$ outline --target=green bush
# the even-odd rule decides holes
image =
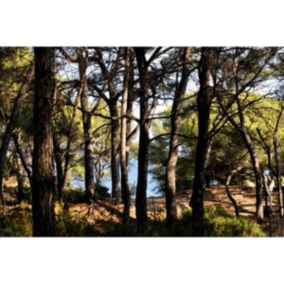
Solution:
[[[85,192],[80,188],[69,188],[64,191],[64,203],[79,203],[84,202],[86,201]]]
[[[169,226],[164,219],[163,221],[157,220],[149,221],[147,227],[141,235],[142,236],[153,236],[151,237],[160,236],[199,236],[202,226],[203,235],[209,237],[262,237],[266,235],[255,221],[239,218],[229,216],[221,207],[215,206],[211,206],[205,209],[204,218],[200,224],[193,224],[192,217],[192,213],[191,209],[187,209],[183,210],[181,218]],[[137,232],[137,225],[135,220],[131,220],[127,225],[119,224],[107,224],[106,231],[109,236],[140,236]]]
[[[6,216],[0,215],[0,236],[3,237],[8,237],[6,236],[15,237],[25,237],[32,236],[32,223],[31,216],[25,215],[27,216],[21,216],[20,218],[16,218],[13,216]]]
[[[206,208],[204,214],[204,218],[202,224],[203,228],[204,236],[208,236],[241,237],[262,237],[266,235],[262,230],[259,224],[258,225],[255,221],[246,219],[233,217],[228,215],[221,207],[217,206],[211,206]],[[192,223],[192,219],[191,212],[185,212],[182,219],[185,221],[186,220]]]
[[[96,184],[96,188],[95,193],[96,191],[96,196],[100,198],[107,198],[111,197],[111,196],[108,191],[110,190],[106,187],[100,184]]]
[[[79,188],[67,188],[64,192],[64,202],[67,203],[80,203],[88,201],[86,198],[85,191],[81,189],[83,188],[77,187]],[[95,188],[96,196],[96,197],[101,198],[106,198],[110,197],[110,194],[108,192],[108,188],[101,185],[96,185],[96,190]]]
[[[98,236],[98,232],[95,230],[94,226],[89,223],[87,219],[88,218],[79,218],[71,217],[69,213],[65,211],[62,212],[62,213],[57,216],[57,231],[57,235],[60,236],[71,236],[75,237]]]
[[[213,224],[213,228],[211,236],[218,236],[239,237],[262,237],[267,235],[262,231],[260,227],[256,222],[244,219],[227,217],[220,216],[220,217],[215,218],[212,223]]]
[[[181,218],[169,226],[165,220],[150,220],[143,233],[138,233],[136,220],[132,219],[126,224],[116,223],[111,221],[101,222],[100,225],[107,236],[143,236],[147,237],[180,236],[196,236],[200,235],[198,230],[202,227],[203,235],[209,237],[261,237],[266,235],[255,221],[228,216],[220,207],[212,206],[205,209],[204,219],[200,225],[193,224],[192,217],[192,213],[191,209],[185,209],[182,213]],[[94,220],[88,220],[87,217],[73,217],[57,202],[55,208],[56,214],[57,236],[100,236],[101,234],[94,225]],[[0,215],[0,236],[32,236],[32,229],[31,206],[26,203],[22,203],[14,209],[12,213],[6,216]]]

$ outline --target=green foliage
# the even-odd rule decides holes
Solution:
[[[64,191],[64,203],[78,203],[85,202],[86,200],[85,196],[85,192],[80,188],[69,188]]]
[[[211,206],[205,210],[204,218],[205,230],[205,236],[212,236],[217,237],[221,236],[234,237],[262,237],[267,235],[262,231],[261,226],[254,221],[246,219],[233,217],[227,215],[220,207],[216,206]]]
[[[227,215],[223,210],[223,209],[217,206],[211,206],[206,208],[202,224],[204,232],[204,236],[211,237],[262,237],[266,236],[258,224],[254,221],[246,219],[232,217]],[[182,217],[171,225],[168,225],[164,219],[163,221],[155,220],[150,221],[147,227],[141,236],[155,237],[164,236],[195,236],[194,232],[191,209],[185,209],[182,213]],[[106,230],[110,236],[140,236],[137,232],[137,223],[133,220],[126,224],[106,224]]]
[[[8,114],[12,108],[13,104],[11,103],[18,92],[24,76],[26,72],[27,68],[31,63],[33,56],[33,54],[30,48],[18,47],[20,48],[9,47],[5,47],[0,49],[0,70],[1,74],[0,83],[0,105]]]
[[[74,187],[70,187],[72,188],[67,188],[64,192],[64,202],[67,203],[79,203],[86,202],[86,198],[85,191],[83,191],[80,187],[76,188]],[[108,192],[108,188],[104,186],[100,185],[96,185],[96,197],[101,198],[105,198],[110,197],[110,194]]]
[[[23,202],[15,208],[11,214],[6,214],[5,217],[2,213],[0,216],[0,237],[25,237],[32,236],[32,223],[31,208],[29,204]],[[87,218],[79,218],[71,217],[69,213],[65,211],[58,202],[55,207],[56,216],[56,220],[57,236],[97,236],[98,232],[95,230],[93,225],[88,222]]]
[[[3,215],[3,212],[0,216],[0,236],[5,237],[25,237],[32,236],[32,220],[31,213],[29,207],[30,206],[25,203],[21,203],[18,207],[16,211],[11,214]]]
[[[79,218],[71,217],[69,213],[65,211],[61,212],[63,213],[57,216],[57,235],[60,236],[71,236],[76,237],[97,236],[98,234],[93,225],[90,224],[86,218]]]
[[[126,224],[116,223],[111,221],[101,222],[101,226],[105,231],[104,235],[109,236],[143,236],[150,237],[173,236],[194,236],[194,234],[191,209],[185,209],[182,213],[182,217],[171,225],[168,225],[165,220],[151,220],[145,230],[142,234],[138,234],[136,221],[132,219]],[[203,225],[204,236],[211,237],[264,237],[266,235],[255,221],[241,218],[237,218],[229,216],[218,206],[212,206],[205,209],[205,213],[202,225]],[[89,220],[90,216],[82,217],[71,216],[68,211],[63,208],[58,202],[55,207],[57,232],[57,236],[100,236],[101,234],[94,225],[95,220]],[[0,236],[32,236],[32,226],[31,209],[29,204],[23,202],[10,214],[5,215],[0,214]]]
[[[104,186],[99,184],[100,185],[96,184],[96,196],[100,198],[106,198],[110,197],[110,194],[108,192],[108,188]]]
[[[244,156],[246,148],[238,131],[227,121],[217,133],[214,137],[207,169],[207,174],[209,178],[215,179],[224,182],[227,172],[231,170],[231,167],[242,166],[244,173],[251,173],[252,167],[248,153]],[[281,103],[278,99],[271,97],[265,97],[261,98],[262,94],[250,93],[239,96],[242,103],[250,105],[244,111],[246,125],[253,140],[262,169],[267,168],[267,157],[264,151],[257,133],[257,129],[261,130],[267,144],[273,149],[273,134],[276,121],[280,111]],[[198,121],[195,98],[192,98],[184,102],[180,125],[180,134],[193,138],[192,139],[180,137],[179,157],[176,169],[176,174],[177,190],[188,188],[186,181],[192,181],[194,173],[194,166],[196,143],[196,139],[198,131]],[[163,189],[164,175],[168,152],[169,136],[165,136],[153,141],[150,146],[150,156],[152,167],[151,172],[156,180],[161,183]],[[152,125],[153,136],[170,132],[169,120],[163,120],[162,125],[161,122]],[[219,104],[215,100],[212,104],[209,129],[213,129],[213,123],[220,111]],[[284,137],[283,127],[279,128],[278,139],[279,145],[283,145]],[[283,147],[279,147],[280,168],[283,169],[284,154]],[[284,116],[282,116],[280,126],[284,124]],[[165,115],[170,114],[170,109],[166,109]],[[234,103],[231,109],[236,110],[236,103]],[[243,174],[242,178],[250,178]],[[229,98],[224,97],[224,101]],[[241,184],[241,179],[237,181]],[[234,118],[238,121],[237,117]]]
[[[226,217],[220,216],[222,217],[217,217],[214,221],[214,225],[213,234],[210,236],[219,236],[240,237],[263,237],[267,235],[261,230],[261,229],[259,225],[253,221],[243,219],[239,218],[234,218]]]

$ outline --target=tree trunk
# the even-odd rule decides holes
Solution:
[[[263,199],[264,190],[263,186],[264,186],[262,177],[262,173],[260,167],[259,162],[256,151],[250,136],[245,127],[245,126],[241,128],[241,134],[246,145],[250,156],[250,158],[252,165],[255,178],[256,188],[256,218],[259,220],[263,220],[264,216]]]
[[[210,137],[208,140],[208,145],[206,153],[205,164],[205,178],[206,188],[210,188],[211,186],[210,181],[211,183],[211,178],[212,178],[209,173],[208,169],[210,158],[213,142],[213,137]]]
[[[263,181],[263,185],[265,193],[265,203],[264,216],[271,217],[272,215],[273,208],[271,207],[273,206],[272,201],[272,195],[273,189],[275,185],[274,179],[272,178],[271,180],[267,175],[263,174],[262,177]]]
[[[240,167],[239,169],[231,171],[227,176],[226,178],[225,185],[227,195],[231,202],[234,208],[236,217],[238,218],[240,212],[239,207],[236,200],[234,198],[230,191],[230,184],[233,176],[236,172],[240,170]]]
[[[18,186],[17,199],[18,203],[21,203],[24,199],[24,182],[23,169],[22,165],[21,160],[18,153],[16,151],[15,154],[15,160],[17,167],[17,180]]]
[[[202,52],[200,64],[199,69],[199,74],[200,88],[197,96],[198,118],[198,134],[195,158],[195,167],[194,172],[193,191],[191,201],[192,210],[194,226],[196,225],[196,234],[203,235],[202,223],[203,215],[204,215],[203,198],[204,191],[206,187],[206,178],[205,180],[207,153],[209,144],[208,137],[208,133],[212,92],[210,85],[211,75],[211,69],[212,53],[213,49],[207,48],[202,48]]]
[[[21,135],[13,133],[13,139],[18,156],[19,155],[22,165],[24,168],[26,172],[30,185],[31,189],[32,187],[32,173],[30,167],[27,162],[26,159],[25,155],[20,145],[21,141],[20,136]]]
[[[166,179],[165,181],[166,197],[167,224],[171,224],[177,218],[176,197],[176,166],[178,158],[178,150],[179,142],[178,135],[180,127],[180,117],[182,109],[182,102],[184,98],[189,77],[190,73],[189,68],[189,62],[191,54],[191,48],[188,47],[184,49],[182,58],[183,62],[183,67],[181,80],[176,90],[173,104],[171,114],[171,126],[170,143],[168,156],[166,168]]]
[[[148,86],[146,76],[147,71],[147,67],[144,48],[135,48],[135,52],[137,61],[139,74],[140,92],[140,128],[139,139],[138,162],[138,176],[137,180],[136,201],[136,215],[138,228],[138,232],[142,233],[146,226],[147,222],[147,183],[148,167],[149,145],[149,121],[148,98]]]
[[[4,166],[7,150],[8,150],[12,134],[16,123],[18,119],[20,107],[27,92],[31,82],[34,76],[35,68],[34,69],[34,64],[32,64],[20,88],[16,98],[14,104],[11,115],[9,120],[2,140],[2,144],[0,150],[0,197],[2,202],[4,203],[3,192],[3,180]]]
[[[239,89],[239,83],[238,74],[235,74],[235,85],[236,91],[235,100],[237,104],[237,111],[239,122],[238,122],[230,115],[219,97],[218,98],[220,105],[225,113],[228,119],[231,124],[240,134],[245,145],[248,150],[255,178],[256,190],[256,218],[261,221],[264,217],[263,206],[263,201],[264,185],[262,177],[262,173],[257,155],[253,142],[246,126],[246,122],[244,112],[242,108],[241,102],[239,97],[241,93]]]
[[[63,153],[56,135],[53,136],[54,148],[54,153],[56,168],[57,185],[56,183],[57,191],[57,200],[62,203],[63,201],[63,191],[65,184],[64,185],[65,180],[64,179],[63,160]]]
[[[124,116],[127,114],[128,102],[128,92],[129,88],[130,70],[130,65],[129,52],[128,48],[125,48],[125,67],[124,82],[122,99],[121,114],[121,157],[120,161],[121,163],[121,177],[122,195],[122,199],[124,204],[123,217],[123,223],[127,223],[129,219],[130,215],[131,195],[130,187],[129,185],[128,178],[127,149],[127,118]]]
[[[112,189],[112,197],[116,199],[117,200],[119,200],[121,191],[120,176],[120,142],[121,144],[120,138],[121,140],[120,125],[118,116],[117,104],[117,100],[115,99],[109,101],[109,106],[111,117],[111,167]]]
[[[133,105],[136,98],[135,98],[133,90],[134,88],[135,83],[134,82],[134,69],[133,62],[134,58],[132,57],[131,56],[130,65],[130,71],[129,86],[128,90],[127,109],[127,115],[128,117],[132,116],[133,112]],[[132,120],[129,118],[127,118],[127,122],[126,131],[127,132],[126,137],[127,135],[126,144],[126,165],[128,169],[129,163],[129,143],[132,137]],[[138,127],[136,127],[137,130],[138,132]]]
[[[283,197],[282,187],[281,180],[281,174],[279,160],[279,149],[278,136],[280,120],[281,120],[284,110],[284,106],[282,105],[278,116],[277,119],[276,125],[274,130],[273,139],[274,158],[275,160],[275,172],[276,184],[279,195],[279,196],[280,216],[283,217],[284,216]]]
[[[54,95],[54,89],[55,85],[54,78],[54,71],[55,61],[53,48],[34,48],[35,58],[35,87],[34,110],[34,144],[33,167],[32,201],[33,221],[33,236],[52,236],[56,235],[54,206],[55,196],[55,183],[53,151],[52,122],[52,115]]]
[[[88,90],[87,79],[87,75],[86,73],[88,65],[88,59],[87,55],[83,56],[80,52],[79,54],[79,69],[81,85],[80,90],[80,97],[81,101],[82,115],[84,135],[84,154],[85,176],[85,186],[86,196],[87,200],[93,203],[95,196],[94,170],[93,159],[93,151],[91,127],[91,116],[89,112]]]
[[[71,120],[68,128],[68,132],[67,143],[65,151],[64,164],[63,170],[62,177],[59,184],[58,183],[58,187],[57,191],[62,193],[61,194],[61,201],[64,201],[64,189],[66,185],[67,181],[68,172],[70,168],[71,159],[72,159],[71,151],[71,147],[73,135],[73,128],[76,117],[78,105],[80,100],[80,93],[77,93],[74,104],[72,112]]]

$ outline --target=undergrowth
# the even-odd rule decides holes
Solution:
[[[172,224],[168,225],[165,220],[149,220],[147,227],[143,231],[138,233],[136,221],[132,219],[126,224],[117,223],[109,221],[103,222],[99,222],[104,232],[103,236],[144,236],[148,237],[181,236],[196,236],[219,237],[262,237],[266,235],[259,225],[254,221],[246,219],[228,216],[220,207],[212,206],[205,209],[205,213],[202,222],[199,226],[193,226],[192,213],[190,209],[183,210],[180,218]],[[95,226],[95,220],[91,220],[86,217],[75,217],[70,215],[61,205],[57,204],[55,208],[56,216],[57,236],[72,236],[77,237],[82,236],[102,236]],[[32,236],[32,222],[30,205],[22,203],[10,214],[4,215],[0,213],[0,236]]]
[[[228,215],[219,207],[215,206],[212,206],[205,209],[204,217],[201,224],[193,226],[192,213],[190,209],[183,210],[181,218],[169,226],[165,221],[155,220],[149,221],[147,226],[142,233],[138,233],[136,222],[133,220],[126,224],[107,224],[106,230],[110,236],[146,236],[150,237],[161,236],[196,236],[219,237],[263,237],[267,235],[255,221],[241,218],[232,217]]]

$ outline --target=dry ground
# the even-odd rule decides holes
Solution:
[[[97,200],[97,202],[92,209],[87,203],[71,204],[68,205],[68,210],[71,216],[75,218],[85,217],[89,222],[94,224],[97,230],[103,233],[103,229],[101,225],[104,222],[120,222],[122,216],[123,208],[122,203],[117,203],[109,199]],[[230,189],[240,208],[240,216],[247,218],[253,218],[255,213],[255,189],[251,188],[241,188],[233,185]],[[226,212],[233,216],[234,216],[234,208],[226,194],[225,187],[220,186],[208,189],[205,190],[204,201],[205,207],[212,205],[218,205]],[[5,208],[5,214],[10,214],[18,218],[19,218],[23,210],[30,210],[32,206],[28,205],[24,206],[10,204],[16,201],[15,184],[14,180],[11,179],[4,184],[8,187],[4,192],[5,198],[8,202]],[[165,219],[165,197],[150,197],[148,200],[148,212],[149,218],[158,219]],[[180,215],[182,210],[185,208],[189,208],[189,198],[192,192],[190,189],[177,194],[177,200],[178,214]],[[132,203],[130,212],[131,218],[135,218],[135,207]],[[274,198],[275,205],[277,201],[277,195]],[[4,210],[1,205],[0,210]]]

